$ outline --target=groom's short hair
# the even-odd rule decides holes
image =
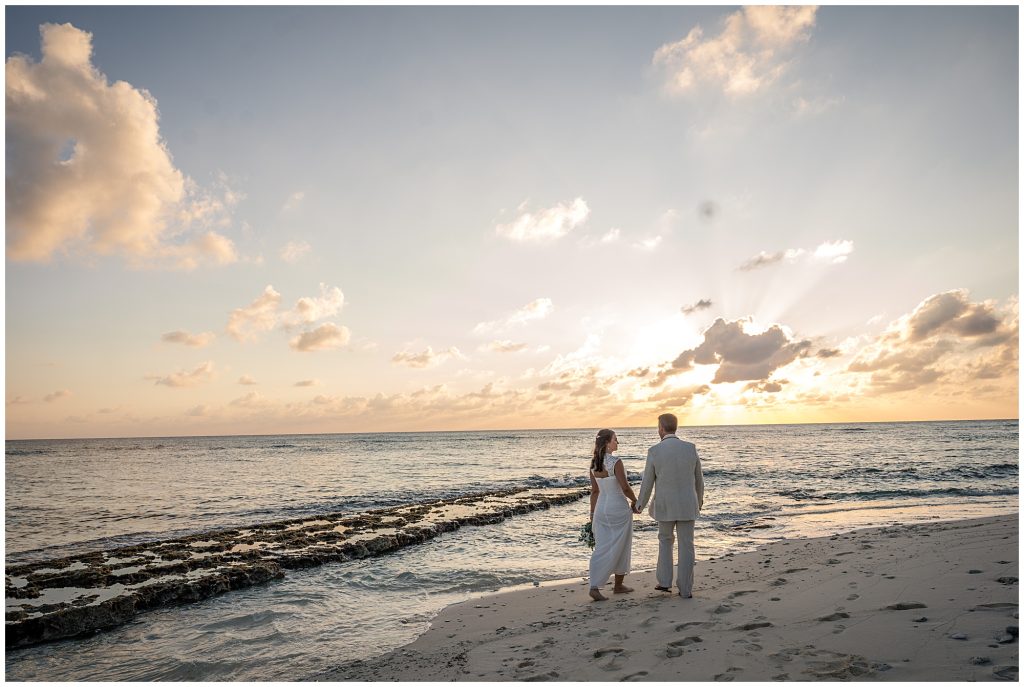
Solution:
[[[678,424],[678,420],[676,416],[669,413],[659,415],[658,420],[659,425],[666,433],[673,433],[677,430]]]

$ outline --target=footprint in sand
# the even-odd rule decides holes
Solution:
[[[690,621],[678,625],[674,628],[676,632],[683,631],[691,627],[710,625],[711,623],[699,621]]]
[[[593,652],[593,658],[600,658],[606,655],[613,654],[618,654],[625,653],[625,649],[617,646],[607,647],[598,649]]]
[[[642,670],[625,676],[620,679],[620,681],[638,681],[643,679],[649,674],[648,671],[644,671]]]
[[[851,601],[859,598],[859,594],[853,593],[855,594],[851,594],[845,599]]]
[[[684,653],[683,647],[694,643],[698,643],[703,641],[699,636],[692,636],[671,642],[665,646],[664,655],[668,658],[674,658],[680,656]]]
[[[995,666],[993,669],[993,674],[998,680],[1016,681],[1018,680],[1019,670],[1017,665],[1010,665],[1008,666]]]
[[[843,612],[837,612],[817,619],[823,622],[829,622],[837,620],[849,618],[851,616],[847,613]]]
[[[639,627],[649,627],[654,624],[658,619],[659,621],[659,616],[652,616],[645,619],[639,623]]]
[[[909,610],[921,608],[927,608],[926,604],[919,602],[898,602],[900,603],[893,604],[886,607],[885,610]]]
[[[622,654],[614,654],[598,664],[602,670],[610,672],[620,670],[626,665],[626,657]]]
[[[780,577],[775,580],[770,584],[773,586],[780,586],[784,585],[788,583],[788,579]]]
[[[736,591],[729,594],[727,598],[732,599],[748,594],[757,593],[758,590],[739,590],[741,591]]]
[[[783,570],[784,574],[792,574],[797,572],[804,571],[808,570],[808,568],[802,567],[798,567],[796,568],[791,568],[784,571]]]
[[[549,681],[556,680],[560,677],[559,673],[554,671],[550,671],[546,673],[533,675],[528,677],[524,678],[524,681]]]
[[[743,631],[748,631],[766,627],[771,627],[774,625],[770,622],[752,622],[754,623],[749,623],[733,628],[734,630]]]
[[[1017,603],[1007,602],[996,603],[982,604],[975,606],[975,609],[982,610],[1005,610],[1019,607]]]

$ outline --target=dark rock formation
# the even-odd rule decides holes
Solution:
[[[125,623],[141,612],[174,604],[195,602],[235,589],[243,588],[284,577],[284,571],[386,554],[403,547],[420,543],[467,525],[495,524],[515,515],[575,501],[589,494],[589,488],[553,488],[545,489],[516,489],[483,493],[447,501],[375,510],[355,516],[336,513],[198,534],[180,538],[15,566],[6,569],[5,593],[8,603],[6,618],[6,648],[13,648],[92,633]]]

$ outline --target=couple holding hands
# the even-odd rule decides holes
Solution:
[[[695,558],[693,541],[694,523],[703,505],[704,486],[700,460],[694,444],[677,438],[678,419],[670,413],[658,417],[659,443],[649,448],[639,498],[633,493],[621,462],[614,454],[618,446],[616,434],[608,428],[598,432],[590,468],[591,491],[590,510],[595,546],[590,563],[590,595],[595,601],[606,600],[600,589],[614,573],[614,593],[626,593],[634,591],[623,584],[624,576],[630,572],[633,514],[642,512],[657,485],[657,495],[651,505],[650,514],[659,524],[659,550],[655,590],[671,592],[673,576],[673,544],[678,536],[678,572],[676,576],[679,595],[685,598],[692,597],[693,571]]]

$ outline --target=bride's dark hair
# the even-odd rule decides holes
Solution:
[[[608,445],[615,435],[613,431],[609,429],[601,429],[597,435],[591,465],[591,469],[597,472],[604,472],[604,458],[606,454]]]

